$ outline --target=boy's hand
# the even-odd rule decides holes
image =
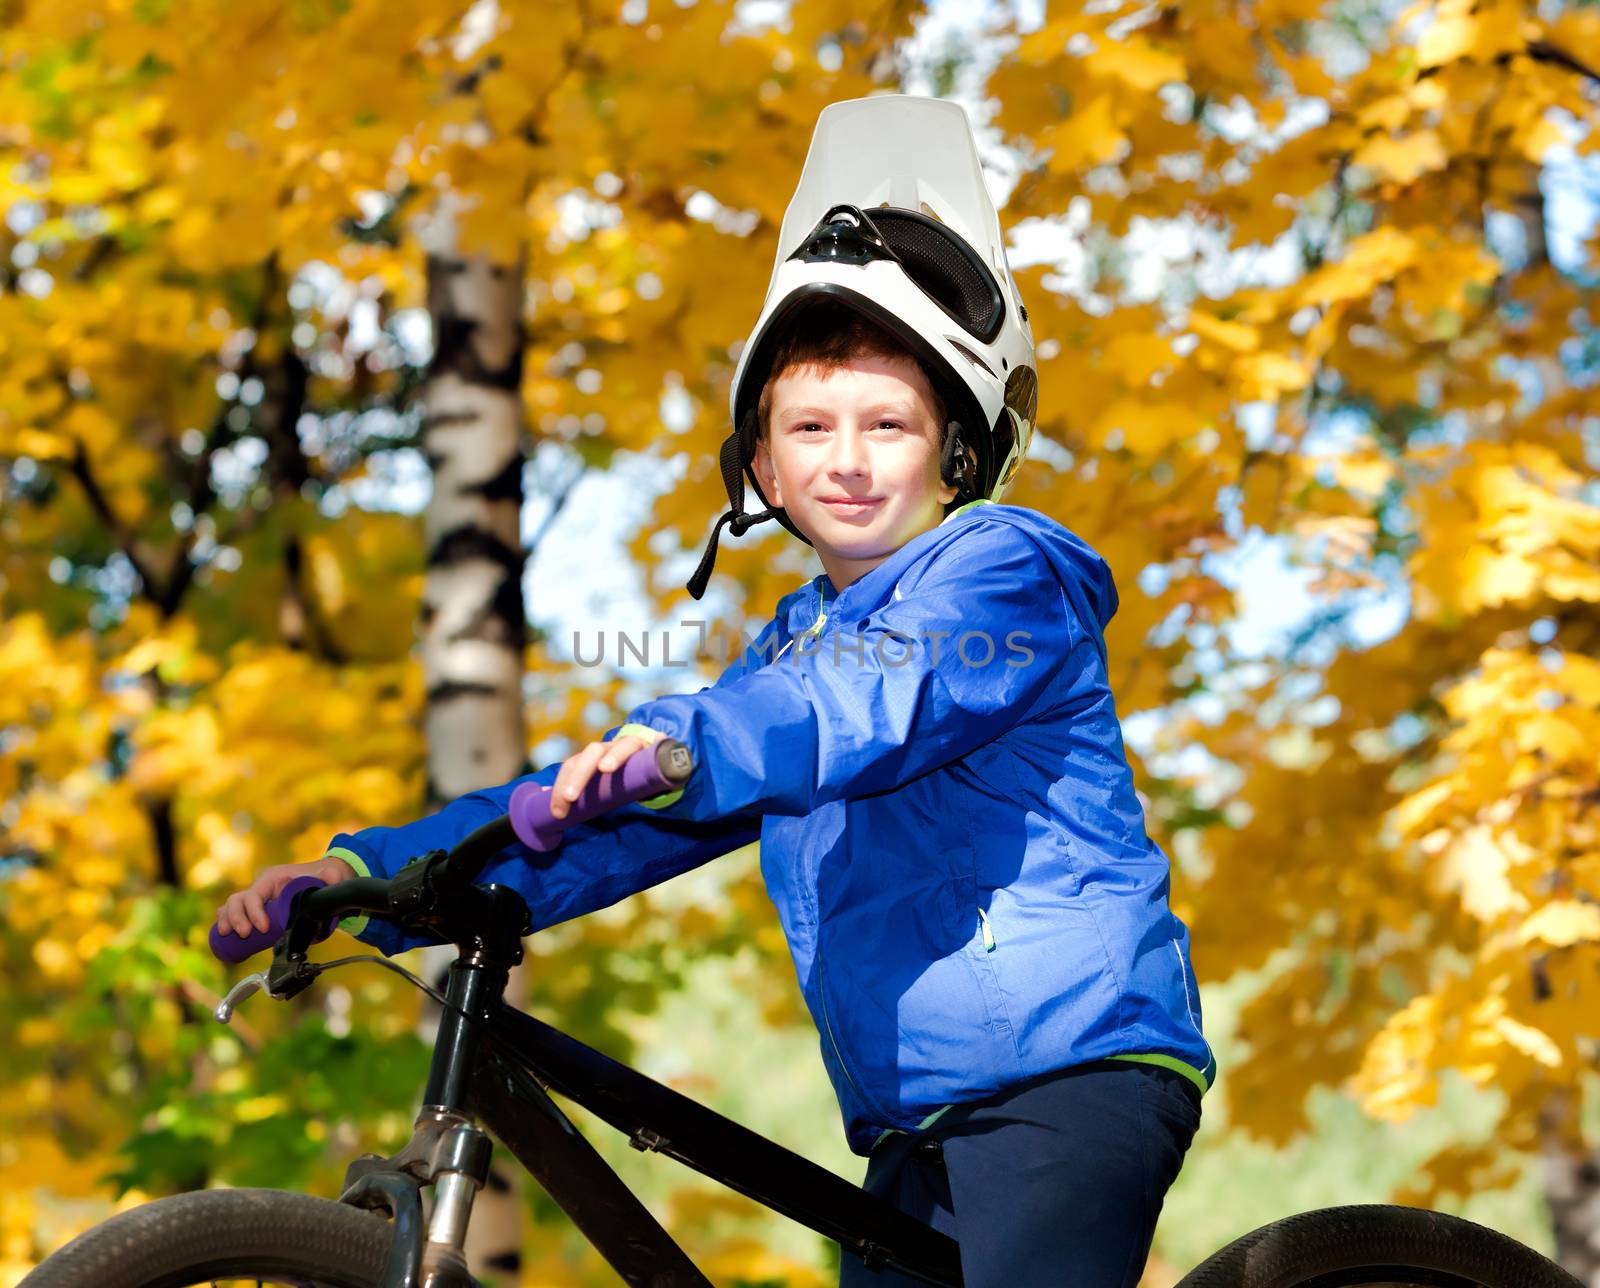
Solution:
[[[293,879],[303,876],[315,877],[329,884],[354,878],[357,874],[345,860],[329,856],[309,863],[276,865],[264,869],[247,889],[231,895],[218,910],[217,924],[220,935],[238,934],[243,937],[253,929],[265,932],[271,927],[265,909],[266,902],[275,896]]]
[[[636,751],[651,744],[637,735],[626,735],[607,741],[593,741],[562,763],[552,789],[550,812],[556,818],[564,818],[596,770],[605,773],[617,771]]]

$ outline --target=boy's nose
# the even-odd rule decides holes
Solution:
[[[832,435],[832,449],[829,462],[830,472],[837,475],[860,476],[866,472],[866,453],[861,434],[852,428],[842,427]]]

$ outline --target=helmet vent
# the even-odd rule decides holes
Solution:
[[[913,280],[968,332],[986,344],[998,334],[1004,315],[1004,302],[993,276],[965,240],[934,219],[914,211],[893,207],[873,211],[871,222]]]
[[[975,366],[992,378],[998,379],[997,375],[981,356],[975,353],[960,341],[954,337],[946,335],[945,340]]]

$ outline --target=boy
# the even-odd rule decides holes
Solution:
[[[916,152],[923,175],[951,154],[949,105],[876,98],[825,110],[790,216],[818,222],[797,242],[786,217],[773,287],[734,381],[735,426],[722,460],[733,510],[719,524],[691,589],[703,589],[721,526],[775,517],[816,548],[824,573],[781,600],[775,618],[711,689],[644,702],[623,726],[534,779],[552,784],[559,815],[587,782],[665,734],[687,743],[698,767],[682,791],[573,827],[552,864],[536,869],[514,847],[481,877],[521,890],[539,927],[595,909],[760,836],[763,874],[781,918],[853,1149],[870,1157],[866,1186],[958,1240],[967,1285],[1133,1287],[1143,1267],[1159,1208],[1193,1134],[1213,1070],[1187,962],[1187,933],[1167,907],[1168,862],[1145,834],[1107,682],[1102,633],[1117,600],[1105,563],[1069,531],[1036,512],[994,503],[1024,452],[1033,421],[1032,338],[996,239],[973,251],[983,205],[949,198],[976,174],[943,174],[904,203],[841,205]],[[270,868],[219,912],[224,929],[263,925],[262,903],[293,875],[389,875],[412,855],[448,845],[505,805],[512,785],[465,797],[414,825],[341,836],[321,863]],[[846,1256],[843,1284],[905,1283]],[[389,953],[409,945],[392,926],[350,927]],[[851,177],[872,132],[899,145]],[[741,512],[744,471],[769,509],[756,517]]]

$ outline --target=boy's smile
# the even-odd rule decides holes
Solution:
[[[917,362],[907,357],[860,356],[840,368],[792,367],[773,379],[769,429],[757,447],[754,467],[772,506],[783,507],[792,523],[812,542],[835,589],[842,590],[921,533],[937,526],[958,489],[941,481],[938,468],[944,430],[935,412],[935,396]]]

